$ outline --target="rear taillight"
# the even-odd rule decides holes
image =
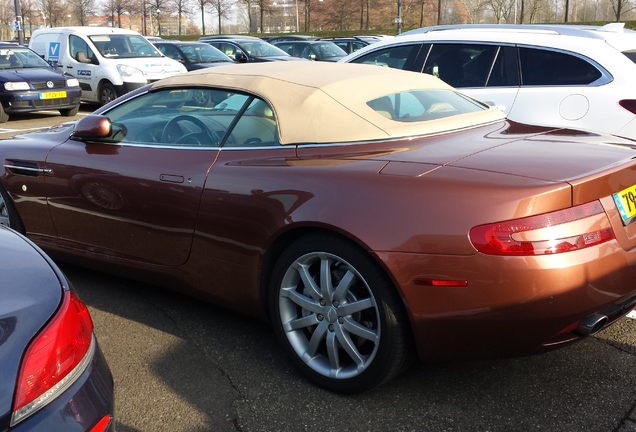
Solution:
[[[472,243],[477,250],[486,254],[497,255],[531,255],[552,254],[581,249],[602,243],[614,238],[614,234],[608,219],[600,202],[596,201],[566,209],[540,215],[473,227],[469,235]]]
[[[90,362],[94,351],[93,328],[92,320],[86,307],[72,291],[66,291],[63,295],[61,306],[53,318],[31,342],[24,355],[20,368],[14,399],[11,425],[14,425],[39,410],[68,388],[81,374]]]
[[[620,100],[619,103],[620,106],[634,114],[636,114],[636,100]]]

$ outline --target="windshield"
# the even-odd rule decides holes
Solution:
[[[338,57],[343,57],[348,54],[339,47],[333,43],[329,42],[325,42],[323,43],[317,43],[313,44],[314,50],[320,54],[321,58]]]
[[[109,35],[94,35],[89,37],[101,55],[107,58],[125,58],[148,57],[162,57],[152,44],[147,41],[143,36],[131,34],[111,34]]]
[[[234,61],[217,49],[207,44],[193,44],[191,45],[185,45],[181,46],[181,49],[190,62],[195,63],[207,63],[230,62]]]
[[[239,44],[241,48],[254,57],[277,56],[281,56],[290,57],[287,53],[280,49],[266,42],[262,41],[253,41],[240,41]]]
[[[49,64],[34,52],[27,48],[22,48],[16,45],[16,48],[6,49],[0,49],[0,69],[19,68],[50,68]]]

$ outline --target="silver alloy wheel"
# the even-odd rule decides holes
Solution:
[[[336,379],[348,379],[360,375],[371,365],[380,345],[380,315],[376,301],[368,284],[356,269],[338,256],[322,252],[311,252],[300,257],[291,264],[284,274],[279,292],[279,315],[284,333],[293,349],[301,360],[314,371],[325,377]]]
[[[5,226],[10,227],[9,209],[1,193],[0,195],[0,225],[4,225]]]

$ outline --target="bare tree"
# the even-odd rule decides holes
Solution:
[[[96,13],[97,7],[96,0],[67,0],[68,10],[72,16],[73,22],[78,24],[82,26],[88,25],[88,18]]]
[[[325,10],[322,15],[321,25],[332,29],[343,30],[349,29],[354,27],[354,24],[358,11],[355,3],[347,1],[341,1],[337,2],[332,2],[331,7]]]
[[[218,34],[221,34],[222,26],[222,19],[227,18],[229,11],[231,8],[230,0],[210,0],[209,4],[210,4],[213,14],[216,15],[218,22]]]
[[[628,12],[634,9],[634,5],[631,4],[631,0],[615,0],[611,1],[612,11],[613,9],[615,21],[617,22],[621,21],[621,18],[623,14]]]
[[[58,26],[62,24],[66,13],[66,5],[60,0],[39,0],[39,6],[41,11],[43,11],[44,15],[48,21],[50,26],[54,27]]]
[[[487,3],[483,0],[458,0],[458,2],[466,13],[466,22],[473,24],[479,22],[479,15],[484,9]]]
[[[312,5],[312,0],[304,0],[304,31],[306,32],[310,31],[311,25],[311,14],[313,6]]]
[[[13,2],[6,1],[4,2],[0,2],[0,21],[2,24],[13,23],[15,19],[15,10]],[[12,38],[10,30],[10,26],[6,25],[0,25],[0,37],[4,40],[8,40]]]
[[[192,4],[191,0],[171,0],[172,2],[173,10],[177,13],[178,21],[178,34],[181,35],[182,33],[182,19],[184,15],[188,17],[192,15]]]
[[[171,14],[173,10],[172,5],[168,0],[152,0],[148,2],[149,8],[148,12],[151,16],[154,16],[157,24],[157,33],[160,37],[161,33],[161,15],[167,15]],[[151,31],[152,34],[152,28]]]
[[[514,6],[514,2],[510,0],[487,0],[487,4],[491,9],[496,20],[497,25],[498,24],[502,23],[505,19],[509,17]]]
[[[21,6],[20,6],[22,14],[23,22],[25,26],[25,31],[27,27],[30,32],[29,37],[33,30],[33,16],[39,16],[39,12],[35,12],[38,10],[36,4],[36,0],[21,0]]]
[[[539,21],[539,17],[544,13],[547,8],[546,0],[523,0],[523,4],[522,11],[520,18],[520,23],[533,23]]]
[[[251,4],[258,8],[259,12],[259,22],[257,26],[259,29],[259,33],[264,33],[264,15],[267,13],[271,13],[270,7],[271,5],[271,1],[265,0],[251,0]]]
[[[115,17],[117,20],[117,27],[121,27],[121,17],[124,13],[126,11],[127,5],[123,0],[107,0],[103,5],[102,12],[110,17],[111,24],[114,28],[115,24]],[[92,1],[90,0],[66,0],[69,1],[74,1],[78,2],[83,1]],[[80,25],[86,25],[85,23]],[[94,2],[96,0],[91,0]]]
[[[245,4],[247,9],[248,25],[248,32],[255,32],[256,28],[253,28],[252,17],[252,8],[253,0],[238,0],[242,3]]]
[[[196,0],[196,4],[198,8],[201,13],[202,27],[202,34],[204,35],[206,34],[205,25],[205,6],[209,4],[209,0]]]

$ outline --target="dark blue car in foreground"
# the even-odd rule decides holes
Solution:
[[[77,114],[80,103],[81,90],[77,79],[65,74],[50,65],[33,51],[28,48],[13,44],[0,44],[0,124],[9,120],[9,114],[31,112],[45,110],[57,110],[64,116],[73,116]]]
[[[0,195],[0,267],[2,274],[0,292],[0,431],[86,431],[97,432],[114,431],[113,413],[114,409],[113,378],[94,336],[92,320],[86,307],[79,299],[58,267],[36,246],[24,237],[2,225],[8,220],[9,209]]]

